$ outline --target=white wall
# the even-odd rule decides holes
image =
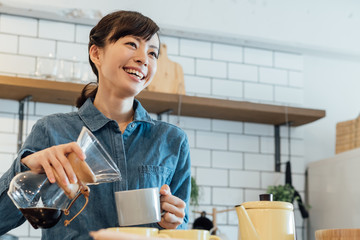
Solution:
[[[304,55],[304,93],[305,105],[313,108],[326,109],[326,117],[320,120],[303,127],[305,130],[305,155],[308,162],[325,158],[332,157],[335,153],[336,122],[339,122],[356,118],[360,112],[360,61],[348,60],[340,58],[334,58],[312,55]]]
[[[130,1],[106,0],[100,2],[96,0],[63,0],[59,1],[53,0],[1,0],[0,2],[21,7],[35,6],[36,9],[49,9],[53,11],[55,7],[62,8],[78,8],[99,10],[103,13],[107,13],[116,9],[137,10],[149,16],[158,22],[160,26],[170,26],[183,29],[189,28],[207,32],[223,34],[231,36],[238,35],[250,39],[260,39],[272,42],[287,44],[294,46],[301,46],[305,45],[317,48],[323,48],[330,51],[344,51],[350,54],[360,54],[360,32],[356,30],[360,24],[360,2],[356,0],[231,0],[184,0],[180,1],[170,0],[134,0]]]
[[[99,1],[59,1],[37,0],[38,4],[60,7],[81,7],[85,5],[91,9],[99,9],[104,12],[121,8],[138,10],[151,17],[162,26],[173,26],[179,29],[200,29],[198,32],[225,33],[229,36],[236,36],[295,47],[291,53],[283,53],[271,48],[257,49],[240,46],[223,45],[209,41],[197,41],[175,37],[164,37],[164,42],[168,44],[168,52],[171,59],[182,64],[184,69],[187,93],[193,95],[219,97],[240,100],[246,100],[323,109],[327,111],[326,118],[303,127],[293,128],[292,133],[292,155],[295,187],[304,194],[304,171],[307,162],[325,158],[334,155],[336,122],[355,118],[359,112],[359,99],[360,55],[358,26],[360,18],[359,1],[288,1],[284,0],[262,1],[253,0],[243,1],[230,0],[168,1],[108,1],[98,6]],[[210,211],[213,206],[223,209],[232,207],[235,202],[252,200],[270,184],[282,183],[284,175],[273,172],[273,130],[271,126],[245,123],[181,117],[180,124],[189,135],[193,162],[193,172],[202,187],[203,193],[199,209]],[[27,75],[34,70],[36,63],[40,58],[45,59],[49,51],[69,62],[75,50],[82,60],[86,58],[86,25],[60,24],[36,19],[12,17],[1,14],[0,19],[0,74]],[[0,100],[0,155],[7,165],[1,165],[0,173],[9,165],[16,151],[17,115],[17,101]],[[71,107],[37,103],[31,104],[30,125],[38,118],[54,111],[62,112],[71,111]],[[219,215],[219,224],[231,237],[236,233],[237,220],[234,213]],[[34,5],[32,0],[0,0],[0,2],[19,6]],[[40,236],[27,225],[15,233],[24,232],[23,238]],[[286,128],[282,128],[282,148],[283,160],[287,158]],[[314,50],[329,51],[329,56],[310,53]],[[221,179],[214,184],[213,179],[214,173]],[[297,217],[297,225],[300,229],[302,222]],[[278,65],[279,58],[286,65]],[[304,45],[308,49],[302,54]],[[45,32],[38,29],[45,26]],[[54,28],[62,31],[51,32]],[[170,118],[173,123],[178,119]],[[235,196],[232,200],[226,196]]]

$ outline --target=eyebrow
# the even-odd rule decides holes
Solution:
[[[160,48],[155,45],[150,45],[151,48],[156,48],[154,49],[160,50],[158,49]],[[142,39],[139,37],[133,36],[136,40],[140,42]]]

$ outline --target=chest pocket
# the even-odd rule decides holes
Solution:
[[[172,172],[174,172],[169,168],[168,168],[161,166],[148,165],[138,166],[139,176],[139,188],[161,187],[162,185],[167,184],[169,185],[171,181]]]

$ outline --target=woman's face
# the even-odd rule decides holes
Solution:
[[[126,36],[119,39],[114,43],[109,43],[103,48],[97,48],[98,53],[98,57],[94,62],[98,69],[99,75],[99,85],[109,91],[109,94],[113,93],[120,97],[134,97],[146,87],[149,85],[157,69],[157,59],[159,51],[159,39],[156,33],[147,41],[141,38],[133,36]]]

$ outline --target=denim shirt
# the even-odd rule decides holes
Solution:
[[[121,181],[90,186],[90,195],[89,202],[84,211],[71,222],[69,226],[64,226],[64,220],[69,219],[83,207],[85,201],[83,197],[79,198],[71,208],[70,215],[66,216],[63,214],[60,220],[54,227],[47,229],[42,229],[42,239],[91,239],[88,232],[106,228],[119,226],[115,203],[114,192],[134,189],[156,187],[160,188],[163,184],[169,184],[172,194],[182,199],[186,204],[184,223],[177,227],[181,229],[187,228],[188,216],[188,205],[190,196],[191,178],[190,155],[188,142],[186,134],[180,128],[164,122],[153,120],[137,100],[134,101],[134,119],[122,134],[116,121],[106,118],[93,104],[89,98],[77,112],[56,114],[44,117],[36,123],[23,145],[11,167],[0,179],[0,236],[23,223],[26,220],[7,195],[10,181],[18,173],[27,169],[20,161],[24,154],[33,153],[52,146],[76,141],[83,126],[88,128],[100,142],[111,156],[121,172]],[[157,223],[142,226],[161,228]]]

